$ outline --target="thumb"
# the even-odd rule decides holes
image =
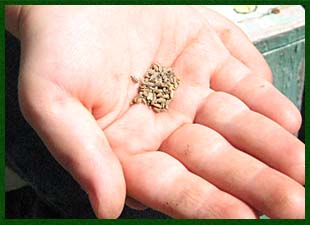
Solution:
[[[102,218],[117,218],[120,214],[124,206],[126,188],[121,165],[116,156],[113,152],[103,132],[97,124],[93,116],[79,101],[68,94],[57,85],[47,80],[38,77],[28,76],[24,74],[26,76],[21,76],[19,91],[19,100],[22,112],[29,123],[34,128],[48,148],[51,153],[56,159],[77,181],[88,194],[94,211],[97,217]]]

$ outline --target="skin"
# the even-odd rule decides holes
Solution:
[[[269,68],[263,58],[242,32],[229,21],[214,12],[202,7],[168,6],[37,6],[17,7],[7,6],[6,11],[6,28],[20,38],[22,50],[19,85],[19,100],[21,109],[26,119],[37,132],[58,162],[70,172],[88,194],[97,218],[116,218],[120,215],[127,195],[127,203],[136,208],[151,207],[175,218],[256,218],[261,212],[272,218],[305,218],[304,183],[304,145],[293,135],[300,127],[301,117],[295,106],[270,83],[272,76]],[[130,75],[141,78],[153,61],[172,68],[180,78],[181,83],[167,112],[155,113],[143,104],[130,104],[138,89],[138,84],[131,81]]]

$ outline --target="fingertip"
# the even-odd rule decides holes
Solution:
[[[291,133],[296,133],[300,129],[302,121],[302,117],[301,114],[297,108],[291,103],[292,106],[289,109],[288,107],[284,109],[280,112],[279,119],[282,121],[279,121],[280,125],[281,125],[287,130]]]
[[[227,210],[227,213],[226,211],[227,218],[238,219],[258,219],[258,217],[256,213],[251,209],[240,204],[236,205]]]
[[[293,207],[292,207],[293,209],[292,218],[303,219],[305,218],[305,198],[304,193],[302,194],[296,193],[291,196],[291,199]]]
[[[258,217],[257,215],[252,208],[245,203],[241,201],[231,201],[231,198],[225,198],[223,195],[222,201],[222,205],[220,214],[219,218],[236,219],[257,219]],[[229,196],[225,194],[227,197]]]
[[[219,191],[221,190],[216,190],[213,194],[213,199],[208,201],[208,204],[213,203],[212,206],[212,214],[211,218],[210,215],[206,216],[205,214],[210,214],[210,210],[208,210],[208,207],[202,208],[199,212],[196,218],[209,218],[232,219],[256,219],[259,217],[256,213],[249,205],[242,201],[225,192]]]
[[[279,186],[278,190],[274,189],[273,197],[268,204],[269,209],[264,213],[271,218],[292,219],[305,219],[305,188],[293,181],[292,180],[291,184],[287,183],[283,185]]]
[[[264,79],[257,76],[246,76],[235,85],[232,89],[227,92],[234,95],[240,99],[248,105],[252,110],[264,115],[275,121],[288,131],[293,133],[297,132],[300,128],[302,119],[299,111],[295,105],[282,93],[270,83]]]
[[[304,192],[293,192],[288,195],[286,201],[288,202],[283,206],[285,206],[282,211],[280,217],[281,218],[301,219],[304,219],[305,217],[305,199]]]
[[[125,197],[122,199],[119,194],[115,195],[109,195],[108,193],[104,193],[104,195],[100,196],[95,193],[89,193],[89,199],[91,203],[93,210],[95,214],[98,219],[116,219],[121,215],[124,205],[125,201]]]

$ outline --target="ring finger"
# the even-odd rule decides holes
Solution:
[[[165,152],[171,155],[180,161],[192,172],[202,177],[222,190],[227,192],[246,202],[254,207],[258,210],[273,218],[304,218],[304,188],[298,183],[281,173],[271,168],[249,155],[236,149],[227,142],[221,135],[206,127],[198,124],[186,124],[173,133],[164,143],[161,148]]]

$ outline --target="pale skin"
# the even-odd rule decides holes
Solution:
[[[20,39],[22,48],[19,87],[19,99],[22,112],[27,120],[39,135],[55,158],[80,184],[88,195],[97,218],[118,218],[128,195],[128,205],[137,207],[148,206],[175,218],[256,218],[262,213],[272,218],[305,218],[305,200],[304,179],[305,167],[304,144],[293,135],[300,127],[301,119],[298,109],[270,83],[272,75],[264,59],[241,31],[230,22],[212,11],[200,7],[172,6],[159,7],[149,6],[8,6],[6,10],[6,28]],[[182,81],[167,112],[155,113],[143,104],[130,104],[137,93],[138,85],[131,80],[130,75],[140,78],[154,61],[166,66],[170,66]]]

